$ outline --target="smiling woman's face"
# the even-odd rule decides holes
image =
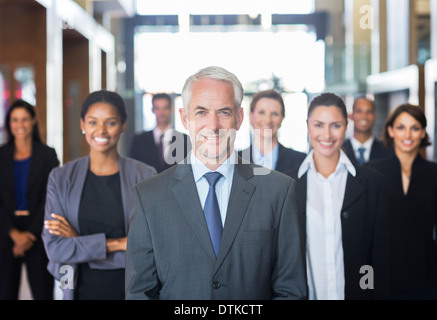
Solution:
[[[416,119],[407,112],[402,112],[394,121],[392,127],[388,127],[388,132],[390,136],[393,140],[395,150],[404,153],[417,153],[420,147],[422,140],[426,135],[426,131]]]
[[[263,139],[268,139],[277,140],[278,130],[281,126],[283,119],[282,107],[280,103],[276,100],[271,98],[261,98],[256,104],[253,111],[250,114],[250,121],[254,130],[260,130],[260,137]]]
[[[314,153],[325,158],[329,158],[338,156],[339,149],[342,146],[347,128],[347,121],[344,117],[339,109],[335,106],[318,106],[312,111],[307,123],[310,143],[314,150]]]
[[[15,139],[28,139],[32,137],[33,129],[36,120],[32,118],[31,114],[23,107],[17,107],[11,112],[10,117],[10,126],[11,132]]]
[[[90,107],[85,115],[84,120],[81,119],[81,128],[85,133],[86,140],[92,150],[100,152],[106,152],[115,149],[121,135],[126,130],[126,121],[123,125],[121,118],[116,109],[113,105],[103,102],[97,102],[90,106]]]

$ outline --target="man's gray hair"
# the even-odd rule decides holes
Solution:
[[[242,84],[234,74],[221,67],[215,66],[211,66],[200,70],[188,78],[185,83],[182,92],[182,96],[183,106],[187,111],[191,98],[191,91],[193,83],[203,78],[207,78],[213,80],[224,81],[232,84],[234,91],[235,102],[235,106],[237,110],[240,108],[242,101],[244,92]]]

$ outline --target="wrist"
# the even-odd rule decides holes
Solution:
[[[14,227],[13,227],[9,230],[9,234],[10,238],[14,240],[14,238],[18,235],[20,231]]]
[[[117,239],[107,239],[106,242],[106,251],[108,252],[112,252],[117,250]]]

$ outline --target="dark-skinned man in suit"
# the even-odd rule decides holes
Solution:
[[[374,103],[371,99],[364,97],[358,97],[354,102],[352,115],[350,113],[349,118],[354,122],[353,137],[344,141],[343,148],[346,154],[352,163],[360,165],[374,160],[381,159],[391,156],[393,153],[393,148],[384,146],[381,140],[373,135],[373,129],[376,119],[376,112]]]

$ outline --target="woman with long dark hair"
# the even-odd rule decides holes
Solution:
[[[391,271],[391,299],[437,299],[437,246],[434,238],[437,221],[437,164],[423,159],[420,153],[420,149],[431,144],[426,130],[427,122],[423,109],[419,106],[406,103],[399,106],[391,112],[385,123],[383,134],[383,139],[386,145],[394,147],[395,154],[387,159],[371,162],[367,165],[383,173],[388,183],[388,207],[391,231],[390,243]]]
[[[0,299],[18,300],[22,263],[25,263],[32,295],[34,299],[41,299],[48,300],[53,299],[53,278],[46,269],[48,261],[41,237],[43,223],[47,181],[50,171],[59,164],[55,150],[44,144],[40,138],[36,118],[35,108],[24,100],[18,99],[10,107],[7,113],[5,121],[8,139],[6,144],[0,148],[0,245]]]

